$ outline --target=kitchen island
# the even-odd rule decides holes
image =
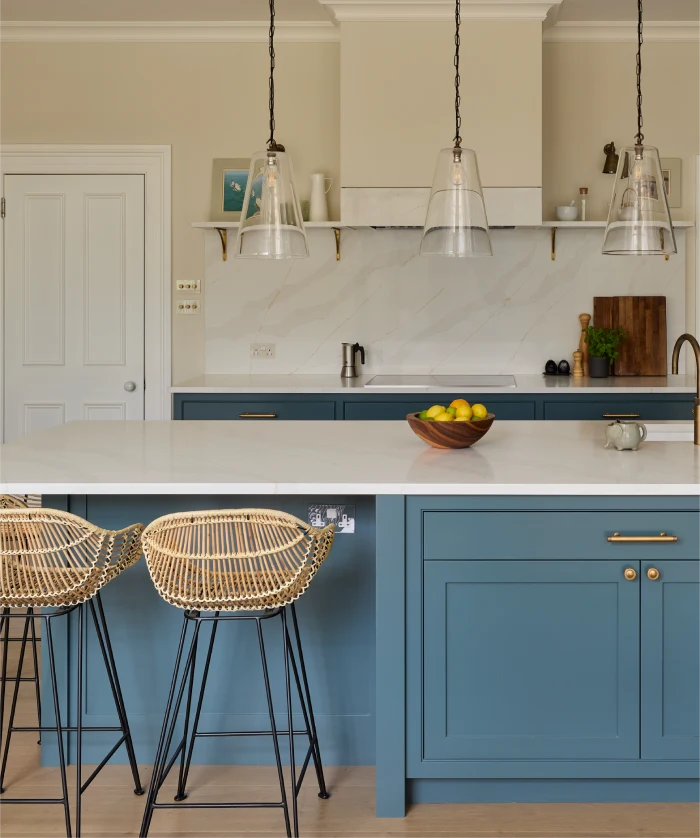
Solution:
[[[700,449],[687,442],[648,442],[637,453],[603,449],[603,422],[498,422],[472,450],[430,450],[401,422],[76,422],[3,447],[0,451],[0,492],[45,494],[44,504],[67,509],[102,526],[116,527],[178,510],[254,506],[283,509],[306,519],[309,504],[326,503],[355,507],[355,533],[338,533],[332,554],[299,604],[323,756],[328,764],[377,764],[377,814],[400,817],[411,801],[510,800],[697,800],[699,681],[698,559],[700,547]],[[151,762],[174,656],[180,614],[157,597],[142,561],[108,587],[104,595],[139,759]],[[265,700],[254,676],[233,685],[229,673],[247,661],[252,649],[243,633],[218,651],[202,716],[212,727],[255,728]],[[249,737],[234,746],[206,741],[195,750],[194,762],[251,764],[272,761],[269,745]],[[96,724],[106,686],[88,665],[88,717]],[[104,743],[92,739],[85,757],[104,751]],[[56,759],[46,736],[44,761]],[[75,679],[65,678],[69,701]]]

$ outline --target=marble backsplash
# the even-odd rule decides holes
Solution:
[[[579,341],[579,312],[592,312],[594,296],[635,295],[666,295],[669,363],[673,340],[685,329],[685,231],[677,230],[679,254],[671,259],[608,257],[600,254],[603,230],[557,230],[557,260],[550,259],[550,231],[546,229],[492,230],[493,258],[458,260],[418,256],[420,229],[342,229],[340,261],[336,261],[333,231],[324,229],[309,230],[310,259],[274,262],[222,258],[218,233],[206,232],[204,301],[206,373],[334,373],[340,370],[340,342],[360,342],[367,350],[367,373],[537,373],[548,358],[571,360]],[[273,342],[277,348],[275,359],[250,359],[250,343]]]

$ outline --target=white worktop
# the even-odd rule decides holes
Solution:
[[[288,393],[303,394],[401,394],[409,397],[411,393],[430,392],[457,392],[459,388],[436,387],[432,388],[364,388],[373,375],[364,375],[354,379],[341,379],[339,375],[250,374],[228,374],[200,375],[180,385],[171,386],[171,393],[284,394]],[[649,377],[610,377],[606,379],[577,378],[563,376],[519,375],[515,374],[516,387],[482,388],[479,393],[492,392],[496,394],[541,394],[558,395],[575,393],[586,394],[653,394],[694,393],[696,389],[695,377],[688,375]]]
[[[448,451],[431,449],[415,436],[405,422],[302,421],[268,422],[206,421],[81,421],[65,425],[0,447],[0,492],[54,494],[388,494],[437,495],[700,495],[700,448],[689,442],[645,442],[637,453],[603,448],[605,422],[496,421],[488,434],[471,449]]]

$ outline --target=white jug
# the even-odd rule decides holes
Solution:
[[[313,222],[319,222],[328,221],[328,209],[326,195],[330,189],[333,181],[322,173],[316,173],[311,175],[311,190],[309,220]],[[329,186],[325,186],[327,180]]]

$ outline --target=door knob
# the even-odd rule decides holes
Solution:
[[[632,581],[636,579],[637,573],[634,568],[629,567],[624,570],[624,576],[628,581]]]
[[[652,581],[656,581],[660,577],[660,573],[658,569],[652,567],[647,570],[647,574],[648,578]]]
[[[134,392],[137,386],[134,381],[128,381],[124,383],[124,390],[128,392]]]

